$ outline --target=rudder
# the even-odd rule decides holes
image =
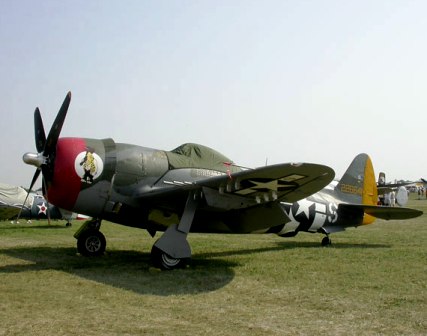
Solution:
[[[377,187],[372,162],[370,158],[367,154],[363,153],[356,156],[338,184],[335,189],[340,199],[346,202],[354,204],[375,205],[377,204],[378,196]],[[375,217],[365,214],[363,220],[363,224],[371,224],[375,219]]]

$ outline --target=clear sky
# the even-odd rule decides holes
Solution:
[[[237,1],[233,0],[163,1],[114,1],[0,0],[0,83],[1,147],[0,182],[28,186],[35,169],[22,163],[23,152],[35,151],[33,113],[36,106],[40,108],[47,133],[67,92],[72,91],[73,97],[61,136],[77,136],[95,138],[112,137],[115,141],[168,150],[186,142],[202,143],[221,152],[240,165],[254,167],[283,162],[309,162],[325,164],[333,168],[339,178],[357,153],[366,152],[371,156],[376,174],[385,170],[388,180],[427,177],[426,156],[427,132],[427,2],[406,0],[350,1]]]

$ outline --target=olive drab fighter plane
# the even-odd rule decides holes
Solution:
[[[281,205],[290,219],[287,223],[271,228],[266,232],[273,232],[284,237],[293,237],[299,232],[321,233],[325,235],[322,241],[322,245],[331,245],[330,233],[342,231],[349,227],[355,227],[373,223],[376,218],[387,220],[393,219],[398,220],[408,219],[420,216],[423,212],[418,210],[400,207],[377,206],[378,192],[371,160],[367,154],[362,153],[356,156],[339,182],[335,181],[322,190],[304,199],[292,203],[282,202]]]
[[[333,180],[334,172],[331,168],[321,165],[305,163],[287,163],[246,170],[232,164],[229,159],[212,149],[197,144],[185,144],[171,151],[166,151],[115,142],[111,139],[59,138],[71,99],[71,93],[68,93],[46,138],[39,108],[34,113],[36,153],[26,153],[23,157],[24,162],[37,168],[30,185],[30,191],[41,173],[43,178],[43,193],[52,204],[70,211],[90,216],[94,219],[85,223],[76,233],[78,251],[84,255],[98,255],[104,252],[106,245],[105,237],[100,231],[101,220],[105,219],[123,225],[146,229],[153,237],[157,231],[165,231],[152,247],[151,257],[155,266],[165,269],[171,269],[183,266],[191,256],[191,251],[187,238],[189,232],[207,232],[250,233],[277,226],[289,221],[281,202],[292,203],[305,198],[320,190]]]

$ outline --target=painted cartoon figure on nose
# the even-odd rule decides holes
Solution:
[[[93,153],[93,149],[89,148],[88,149],[85,154],[83,159],[80,163],[84,171],[84,176],[83,174],[82,180],[88,183],[92,183],[97,170],[96,163]]]

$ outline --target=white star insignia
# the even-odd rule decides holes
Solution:
[[[46,215],[47,208],[44,202],[40,205],[37,205],[38,209],[39,207],[39,213],[37,214],[41,214],[42,213]]]
[[[268,182],[261,182],[253,181],[251,180],[250,182],[255,184],[255,186],[251,187],[251,189],[256,190],[262,189],[266,189],[275,191],[279,191],[278,190],[279,185],[278,180],[272,180]]]
[[[300,200],[302,201],[298,202],[299,207],[296,213],[295,212],[295,216],[298,216],[299,214],[304,213],[307,219],[308,217],[309,219],[309,208],[315,203],[305,200]]]

